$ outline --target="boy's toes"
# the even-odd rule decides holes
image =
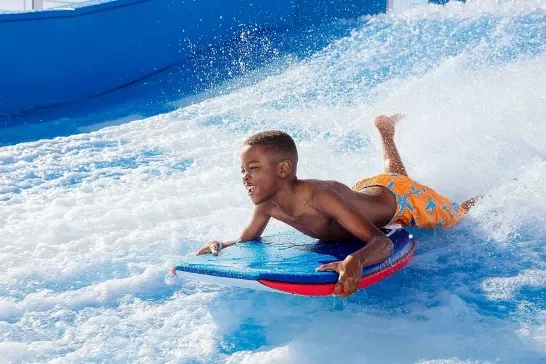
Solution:
[[[390,117],[395,123],[402,119],[406,117],[406,114],[402,113],[399,113],[395,114]]]
[[[399,120],[403,119],[406,115],[402,113],[399,113],[388,116],[389,115],[383,115],[377,116],[374,120],[374,125],[378,128],[393,127]]]

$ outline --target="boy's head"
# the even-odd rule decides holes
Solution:
[[[296,176],[298,157],[297,149],[294,141],[291,136],[284,132],[276,130],[270,130],[251,135],[243,144],[243,148],[241,154],[241,165],[243,176],[243,181],[251,199],[256,205],[273,197],[280,187],[283,181],[292,182]]]

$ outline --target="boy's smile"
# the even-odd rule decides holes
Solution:
[[[243,182],[248,194],[255,206],[271,198],[277,192],[276,183],[278,176],[276,168],[277,164],[272,155],[264,147],[256,145],[257,146],[244,146],[241,153],[241,171],[243,175]]]

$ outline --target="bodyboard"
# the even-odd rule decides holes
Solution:
[[[240,243],[220,251],[218,257],[211,254],[190,257],[177,263],[173,269],[174,273],[185,277],[222,285],[271,290],[279,292],[309,296],[324,296],[331,295],[338,278],[338,273],[333,271],[320,272],[316,270],[320,265],[345,259],[346,256],[362,248],[366,244],[357,239],[346,241],[321,241],[306,236],[300,233],[295,232],[265,237],[255,241]],[[383,232],[393,241],[394,247],[393,254],[383,263],[363,268],[363,277],[358,289],[365,288],[386,278],[402,268],[408,263],[415,249],[415,241],[412,235],[403,228]]]

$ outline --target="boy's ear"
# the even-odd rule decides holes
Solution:
[[[284,160],[280,162],[279,167],[279,174],[281,178],[285,178],[285,177],[289,176],[290,172],[291,172],[292,168],[291,162],[288,160]]]

